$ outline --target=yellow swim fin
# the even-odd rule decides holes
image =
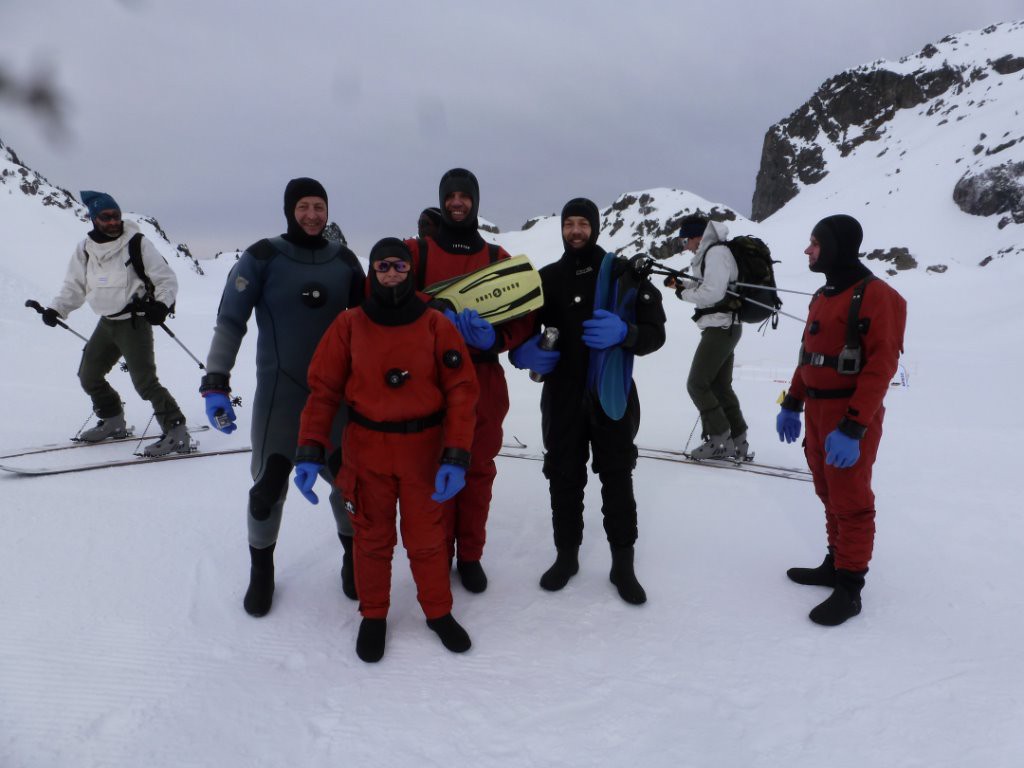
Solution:
[[[438,282],[426,287],[424,291],[436,300],[441,300],[457,313],[468,308],[475,309],[483,318],[496,325],[518,318],[543,306],[543,296],[539,274],[525,255],[518,255],[511,258],[494,262],[477,270],[458,277]]]

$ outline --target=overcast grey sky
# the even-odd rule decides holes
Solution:
[[[305,174],[322,180],[330,195],[330,212],[361,257],[380,236],[412,234],[420,209],[437,203],[437,181],[452,166],[467,166],[481,179],[481,215],[505,229],[517,229],[531,216],[556,212],[568,198],[584,194],[604,206],[623,192],[661,186],[685,189],[748,214],[765,130],[800,106],[829,76],[864,63],[907,55],[948,34],[1024,16],[1020,0],[979,0],[951,3],[928,0],[806,0],[687,2],[681,0],[412,2],[152,0],[5,0],[0,3],[3,37],[0,66],[21,77],[48,68],[66,99],[68,132],[54,140],[40,123],[4,105],[0,114],[0,136],[29,165],[62,187],[108,190],[124,208],[155,215],[173,239],[187,242],[200,257],[283,231],[282,196],[287,179]]]

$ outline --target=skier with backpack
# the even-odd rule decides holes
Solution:
[[[734,458],[743,460],[749,453],[746,423],[732,385],[734,353],[742,334],[742,321],[739,315],[740,303],[735,295],[730,295],[729,287],[740,279],[737,260],[727,243],[728,229],[725,224],[711,221],[701,214],[691,214],[681,221],[680,234],[685,250],[692,254],[691,275],[700,277],[693,285],[686,286],[671,278],[665,283],[676,287],[678,298],[696,305],[693,318],[701,332],[701,338],[694,355],[687,381],[687,390],[700,415],[704,442],[690,453],[691,458],[697,460]]]
[[[143,236],[135,222],[123,220],[120,207],[109,194],[84,190],[81,195],[94,227],[77,247],[70,261],[61,291],[41,314],[44,324],[53,327],[85,302],[101,317],[84,349],[78,375],[84,391],[89,395],[98,423],[78,436],[81,441],[96,442],[128,435],[120,394],[107,382],[106,377],[118,359],[123,356],[133,384],[140,397],[150,403],[162,431],[160,439],[144,448],[144,456],[155,457],[175,452],[188,453],[192,448],[185,418],[176,401],[158,379],[154,352],[153,325],[163,325],[175,302],[178,285],[174,272],[148,239]]]

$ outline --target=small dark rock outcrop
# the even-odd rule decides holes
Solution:
[[[1008,214],[999,224],[1004,227],[1007,223],[1024,223],[1024,162],[1007,162],[975,174],[970,172],[960,178],[953,189],[953,200],[961,210],[972,215],[987,216],[998,214]]]
[[[903,247],[894,247],[887,250],[877,249],[865,255],[866,260],[877,260],[891,264],[895,270],[900,271],[911,269],[915,269],[918,265],[917,260],[912,256],[907,248]]]

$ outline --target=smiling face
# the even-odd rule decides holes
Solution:
[[[473,207],[473,199],[465,192],[456,190],[450,193],[445,197],[444,204],[445,210],[451,220],[456,223],[460,223],[467,220],[471,215]]]
[[[593,232],[591,225],[587,218],[580,216],[567,216],[564,220],[562,226],[562,237],[566,244],[572,249],[577,250],[586,246],[590,240]]]
[[[299,199],[294,210],[294,217],[297,223],[307,235],[314,236],[320,235],[327,224],[328,207],[326,201],[320,197],[308,196]]]

